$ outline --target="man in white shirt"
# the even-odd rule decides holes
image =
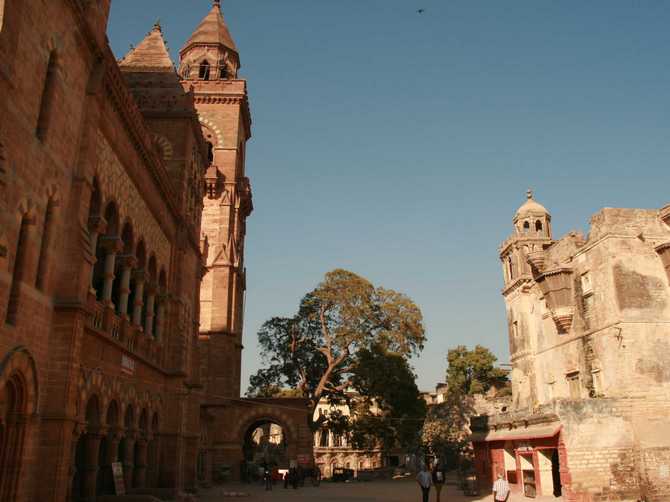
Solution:
[[[432,477],[430,473],[424,465],[421,470],[418,474],[416,478],[417,482],[422,490],[423,502],[429,502],[429,495],[430,489],[432,482]]]
[[[504,502],[508,500],[510,489],[508,482],[505,480],[504,476],[501,472],[492,487],[494,497],[494,501],[499,502]]]

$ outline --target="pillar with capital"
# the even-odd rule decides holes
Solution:
[[[134,273],[135,288],[133,309],[132,314],[132,324],[137,327],[141,327],[142,319],[142,313],[143,301],[145,278],[144,270],[136,270]]]
[[[144,332],[150,339],[153,335],[154,307],[155,300],[156,294],[155,286],[149,283],[147,291],[147,301],[145,309],[146,315],[145,314]]]
[[[89,217],[88,225],[90,242],[91,247],[90,251],[93,258],[93,266],[91,267],[90,282],[90,287],[93,292],[94,290],[94,286],[93,282],[94,278],[94,270],[98,240],[101,234],[106,230],[107,224],[106,219],[99,215]]]
[[[137,265],[137,259],[132,255],[123,255],[118,257],[120,258],[122,265],[122,269],[120,287],[120,291],[119,304],[117,308],[118,313],[124,320],[128,318],[128,303],[130,291],[130,282],[132,271]]]
[[[83,495],[85,500],[93,501],[96,496],[98,471],[99,467],[98,463],[100,443],[105,433],[101,430],[92,430],[84,435],[85,445],[85,457],[83,477]]]
[[[105,236],[103,239],[103,243],[106,253],[104,268],[104,282],[102,298],[102,302],[107,306],[111,306],[113,284],[115,277],[115,272],[116,256],[121,250],[123,246],[121,239],[115,236]]]
[[[143,437],[137,440],[135,449],[136,451],[134,473],[134,486],[137,488],[144,488],[146,484],[147,460],[147,456],[148,442],[147,438]]]
[[[127,491],[133,488],[134,474],[134,457],[136,434],[134,431],[127,431],[124,441],[125,441],[124,453],[123,464],[124,477]]]

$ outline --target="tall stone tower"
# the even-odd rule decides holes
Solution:
[[[538,338],[542,333],[541,313],[532,307],[537,301],[532,290],[534,273],[543,268],[544,250],[552,244],[551,217],[546,208],[534,200],[532,192],[528,190],[526,202],[516,211],[513,220],[514,229],[512,235],[504,241],[500,249],[500,257],[503,267],[504,287],[502,293],[505,300],[509,330],[509,345],[513,369],[511,377],[516,399],[521,397],[524,402],[536,402],[535,389],[536,369],[534,355],[537,349]]]
[[[238,52],[224,20],[219,0],[215,0],[210,10],[180,51],[180,74],[185,90],[192,92],[204,136],[208,144],[210,165],[205,176],[205,193],[202,221],[202,244],[205,252],[207,272],[202,282],[200,298],[200,353],[203,378],[207,393],[212,397],[239,397],[245,281],[244,254],[245,222],[252,210],[252,201],[249,181],[245,174],[245,145],[251,134],[251,120],[247,96],[246,81],[238,78],[240,63]]]

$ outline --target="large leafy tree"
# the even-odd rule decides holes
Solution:
[[[448,386],[444,402],[430,407],[423,427],[422,436],[423,443],[435,454],[441,457],[448,463],[453,465],[462,462],[469,454],[470,444],[468,439],[470,418],[475,412],[473,395],[488,391],[492,386],[505,383],[507,379],[507,372],[495,366],[497,358],[489,349],[480,345],[471,350],[461,344],[448,352],[446,378]]]
[[[307,399],[313,411],[321,399],[335,400],[345,398],[345,390],[352,385],[356,359],[361,351],[376,346],[405,358],[421,351],[425,338],[421,311],[407,296],[392,290],[374,286],[361,276],[342,269],[336,269],[326,274],[323,281],[303,298],[295,317],[274,317],[264,323],[258,334],[264,365],[250,380],[249,395],[271,395],[275,388],[295,388]],[[310,425],[315,431],[324,419],[310,419]]]
[[[446,376],[449,391],[459,393],[463,395],[471,395],[488,391],[494,385],[506,381],[507,373],[502,369],[495,367],[496,356],[487,348],[477,344],[472,351],[462,344],[448,351],[447,359],[448,365]]]
[[[426,414],[426,404],[417,387],[414,374],[407,360],[400,355],[390,352],[379,346],[374,346],[370,349],[363,349],[358,352],[353,373],[352,387],[359,397],[353,402],[354,418],[351,424],[353,444],[360,448],[369,448],[381,445],[386,450],[398,447],[405,449],[418,446],[421,428]]]

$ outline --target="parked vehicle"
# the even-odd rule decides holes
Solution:
[[[345,482],[354,479],[354,471],[351,469],[339,467],[335,467],[333,470],[332,481],[337,482]]]

